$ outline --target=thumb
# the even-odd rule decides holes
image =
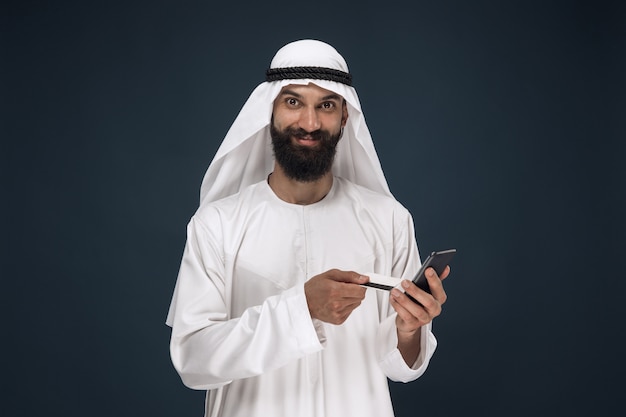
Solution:
[[[366,276],[353,271],[338,271],[337,280],[348,283],[361,284],[367,283],[369,281],[369,277]]]

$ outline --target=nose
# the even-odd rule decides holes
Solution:
[[[300,115],[299,122],[299,127],[308,132],[312,132],[321,129],[321,123],[318,116],[316,109],[313,107],[308,107],[303,109]]]

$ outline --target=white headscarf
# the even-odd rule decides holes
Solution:
[[[274,160],[269,129],[274,101],[283,86],[291,84],[307,84],[311,83],[340,95],[347,101],[349,117],[339,144],[332,169],[334,175],[342,177],[370,189],[392,196],[385,178],[368,129],[366,125],[357,94],[354,88],[341,82],[316,79],[286,79],[262,83],[254,90],[238,115],[217,152],[206,173],[202,183],[200,195],[200,205],[205,204],[236,193],[247,186],[264,180],[273,169]],[[313,67],[322,67],[349,73],[345,59],[331,46],[318,40],[299,40],[286,45],[277,52],[269,68]]]

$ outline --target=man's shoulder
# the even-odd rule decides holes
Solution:
[[[339,191],[348,197],[368,201],[376,202],[382,204],[398,205],[403,207],[401,203],[396,200],[393,196],[369,189],[369,188],[360,185],[341,177],[336,177],[339,187],[338,186]]]
[[[212,218],[223,215],[230,215],[238,211],[243,207],[249,207],[253,201],[259,199],[261,194],[263,193],[264,181],[262,181],[245,187],[236,193],[211,202],[200,205],[194,216],[195,217],[204,220],[208,218]]]
[[[356,205],[370,210],[399,213],[409,213],[406,207],[392,196],[390,195],[375,191],[340,177],[336,177],[338,184],[338,192],[343,195],[343,198],[348,198]]]

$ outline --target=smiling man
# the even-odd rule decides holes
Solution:
[[[437,345],[430,326],[447,298],[441,282],[450,273],[448,268],[440,278],[429,269],[430,295],[405,279],[403,287],[419,304],[397,289],[387,292],[364,288],[369,273],[410,279],[421,266],[410,213],[390,194],[344,60],[333,47],[319,41],[303,40],[288,44],[277,52],[262,84],[251,94],[210,165],[202,185],[200,206],[189,223],[187,242],[167,320],[172,329],[170,350],[173,363],[187,387],[207,390],[206,416],[292,416],[305,417],[338,416],[381,417],[394,416],[386,378],[407,383],[423,375]]]
[[[348,117],[347,108],[344,101],[340,96],[313,84],[307,85],[289,85],[283,88],[274,102],[272,123],[270,129],[275,160],[274,175],[269,177],[269,184],[279,197],[288,202],[299,204],[309,204],[320,200],[332,184],[331,168],[342,131]],[[313,193],[310,200],[300,200],[293,196],[279,195],[288,189],[301,190],[310,195],[309,189],[318,188],[322,193]]]
[[[293,181],[307,183],[314,182],[330,172],[337,145],[348,116],[347,108],[343,99],[338,95],[313,84],[307,85],[291,85],[284,87],[274,102],[272,123],[270,127],[272,142],[276,164],[276,168]]]

